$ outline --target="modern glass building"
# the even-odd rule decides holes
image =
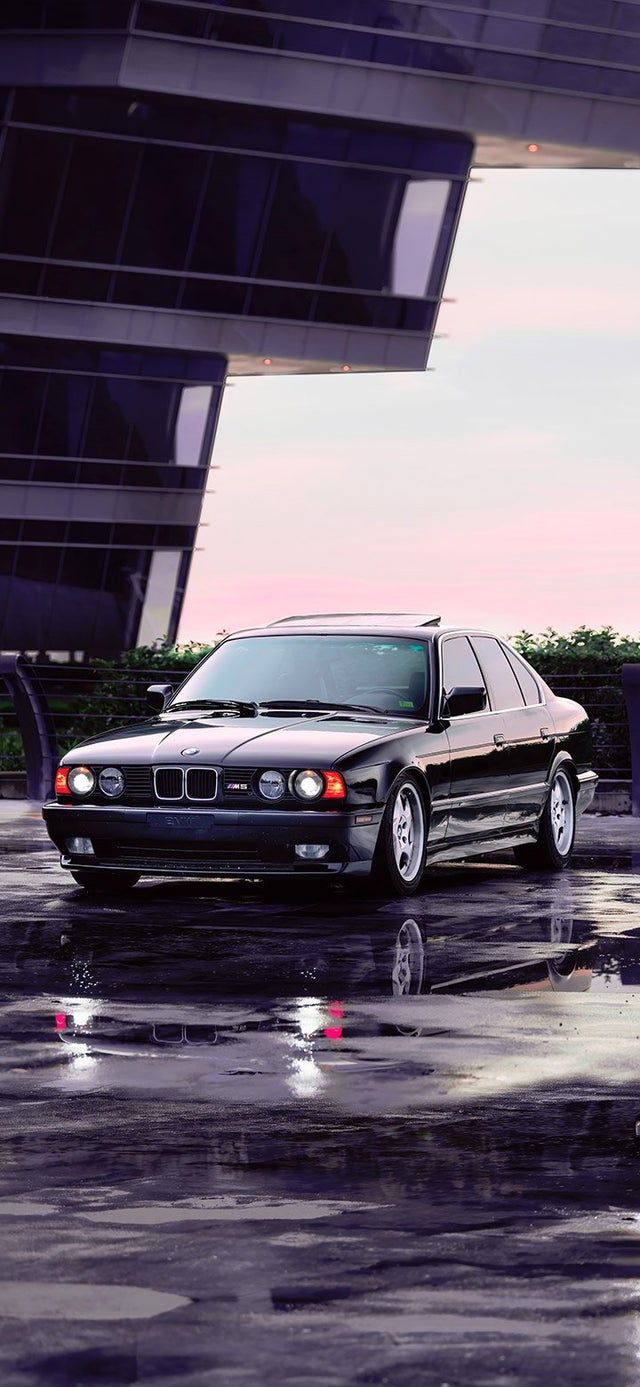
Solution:
[[[637,0],[507,0],[426,4],[413,0],[5,0],[0,8],[0,76],[3,120],[0,141],[0,648],[106,654],[176,632],[226,374],[425,368],[470,165],[639,165],[640,5]]]

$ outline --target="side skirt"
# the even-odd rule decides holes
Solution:
[[[536,842],[537,838],[536,832],[527,831],[510,834],[506,836],[484,837],[480,839],[472,839],[459,840],[454,843],[435,844],[427,853],[427,864],[449,860],[462,860],[471,856],[491,854],[506,849]]]

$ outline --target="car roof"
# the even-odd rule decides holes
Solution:
[[[446,635],[487,635],[499,639],[495,633],[483,628],[458,625],[419,625],[402,623],[400,618],[397,625],[388,620],[384,623],[369,622],[364,619],[356,624],[352,619],[341,624],[337,618],[329,622],[287,622],[272,624],[267,626],[245,629],[230,633],[230,638],[253,636],[270,637],[285,635],[350,635],[404,638],[432,642],[438,637]]]

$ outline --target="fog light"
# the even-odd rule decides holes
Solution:
[[[295,844],[295,852],[298,857],[309,860],[316,860],[321,859],[327,856],[329,852],[329,845],[323,844],[305,844]]]
[[[92,842],[89,838],[81,837],[73,837],[66,840],[66,846],[69,853],[76,855],[93,855],[94,853]]]

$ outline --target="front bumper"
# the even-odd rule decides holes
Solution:
[[[128,869],[142,875],[199,876],[231,876],[363,874],[369,872],[376,843],[382,811],[311,810],[293,811],[205,809],[176,807],[171,809],[59,804],[51,801],[42,810],[48,833],[61,855],[61,865],[66,868]],[[296,856],[295,844],[329,844],[329,853],[322,860],[305,860]],[[90,838],[94,855],[70,853],[67,841],[73,838]]]

